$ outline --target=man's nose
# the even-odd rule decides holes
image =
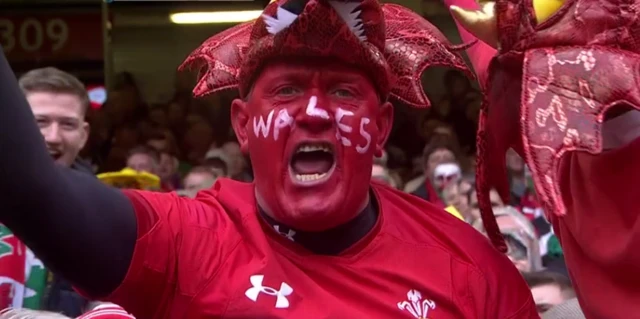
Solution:
[[[328,103],[325,103],[316,96],[311,96],[307,104],[297,113],[296,120],[296,124],[298,127],[306,129],[313,132],[321,132],[330,129],[333,124],[333,114],[327,109]]]
[[[60,127],[57,123],[51,123],[53,124],[49,125],[41,130],[43,136],[47,144],[61,144],[62,142]]]

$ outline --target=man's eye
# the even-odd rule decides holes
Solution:
[[[344,89],[336,89],[338,90],[334,90],[333,94],[338,97],[344,98],[348,98],[353,97],[353,95],[351,91]]]
[[[277,90],[277,94],[283,96],[289,96],[297,94],[300,92],[297,88],[290,86],[285,86],[287,87],[282,87]]]
[[[65,122],[64,122],[60,125],[66,130],[73,130],[77,129],[79,125],[77,123]]]

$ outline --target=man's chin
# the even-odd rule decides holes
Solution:
[[[64,157],[59,157],[57,158],[53,158],[55,163],[58,165],[60,165],[66,167],[71,167],[71,166],[73,163],[73,161],[71,161],[68,159]]]
[[[312,195],[296,200],[291,200],[286,211],[286,216],[282,216],[283,222],[296,229],[304,231],[321,231],[329,229],[344,223],[354,216],[345,216],[345,212],[343,211],[344,199],[340,200],[331,198],[332,196],[327,197]]]

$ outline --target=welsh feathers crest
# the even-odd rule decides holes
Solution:
[[[407,294],[407,300],[397,303],[399,310],[405,310],[412,314],[415,318],[420,319],[428,319],[427,315],[430,309],[435,309],[436,305],[434,301],[426,299],[423,299],[421,292],[414,290],[409,290]]]

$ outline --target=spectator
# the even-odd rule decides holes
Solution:
[[[213,169],[220,171],[222,174],[222,176],[229,177],[229,168],[231,165],[231,160],[227,154],[222,150],[218,148],[215,148],[208,151],[205,157],[204,165]]]
[[[127,71],[117,74],[115,81],[115,89],[109,93],[109,104],[104,107],[108,114],[113,126],[125,126],[134,127],[142,120],[146,117],[148,108],[143,101],[139,88],[132,74]]]
[[[372,179],[380,182],[394,188],[398,188],[394,180],[391,176],[387,168],[382,165],[373,163],[375,164],[372,167]]]
[[[80,150],[84,147],[89,135],[89,125],[85,120],[85,116],[88,109],[89,101],[84,85],[76,78],[69,74],[54,68],[45,68],[30,71],[21,77],[19,83],[26,96],[34,114],[50,155],[61,165],[70,166],[74,163]]]
[[[438,205],[445,207],[440,197],[433,185],[435,168],[441,164],[456,162],[458,152],[456,146],[450,142],[448,138],[442,137],[433,138],[430,143],[426,145],[423,151],[423,162],[424,172],[422,176],[413,181],[408,183],[413,183],[415,188],[405,187],[405,191]]]
[[[224,176],[223,171],[207,166],[197,166],[192,169],[185,177],[183,182],[185,190],[196,193],[197,191],[208,189],[212,187],[217,179]]]
[[[186,163],[180,162],[177,156],[178,149],[176,141],[171,131],[164,129],[154,131],[145,144],[159,152],[159,157],[158,175],[162,181],[163,189],[169,190],[173,190],[181,188],[182,179],[179,173],[183,171],[186,173],[191,167]]]
[[[561,304],[554,306],[544,313],[541,319],[586,319],[584,314],[577,299],[578,298],[571,298]]]
[[[530,288],[539,313],[541,315],[554,306],[561,304],[568,300],[576,297],[576,294],[568,277],[552,272],[544,271],[525,274],[524,276]]]
[[[542,260],[539,253],[539,245],[535,229],[531,222],[516,209],[509,206],[505,206],[494,209],[494,214],[499,228],[505,239],[508,249],[507,255],[513,263],[521,272],[525,273],[538,271],[542,269]],[[482,232],[485,233],[480,219],[474,226]]]
[[[178,137],[182,137],[183,134],[186,127],[186,117],[187,111],[190,107],[191,101],[191,95],[189,91],[184,93],[177,93],[173,98],[168,105],[166,112],[167,123],[167,127]]]
[[[480,210],[478,204],[478,200],[476,190],[472,189],[470,192],[469,197],[470,215],[468,221],[472,224],[479,223],[480,226],[482,221],[481,222]],[[496,190],[492,189],[489,195],[491,204],[493,208],[494,212],[498,209],[504,207],[504,204],[500,196]]]
[[[432,182],[433,185],[440,194],[446,186],[452,184],[456,184],[460,182],[462,177],[462,172],[460,166],[455,162],[450,162],[448,163],[442,163],[436,166],[433,173]]]
[[[439,119],[452,125],[457,136],[460,137],[459,141],[468,153],[475,153],[475,136],[477,129],[477,117],[479,103],[482,99],[482,94],[472,87],[471,83],[465,75],[458,71],[454,70],[449,70],[444,77],[444,83],[446,92],[444,97],[434,108],[434,116]],[[471,108],[473,112],[467,111]]]
[[[511,199],[511,204],[515,205],[519,205],[521,199],[525,194],[527,189],[527,185],[525,177],[525,165],[524,160],[512,149],[508,149],[506,156],[506,165],[510,183]]]
[[[151,125],[155,128],[163,128],[167,127],[168,123],[167,114],[167,110],[168,106],[161,104],[155,104],[151,105],[149,113],[149,121]]]
[[[27,99],[40,129],[49,153],[55,160],[57,164],[73,168],[84,173],[93,174],[89,166],[83,163],[76,157],[87,141],[89,133],[89,125],[85,119],[90,103],[86,88],[77,78],[70,74],[54,68],[43,68],[29,71],[19,79],[19,84]],[[37,309],[41,307],[45,286],[46,272],[39,260],[35,257],[25,263],[26,256],[33,253],[20,254],[15,257],[25,256],[20,258],[3,258],[0,263],[0,273],[7,271],[16,272],[9,270],[13,266],[4,264],[10,260],[22,260],[22,264],[14,265],[17,269],[26,270],[27,278],[25,278],[27,287],[32,293],[32,297],[26,297],[23,301],[14,299],[12,303],[14,307],[26,307]],[[58,276],[53,276],[47,292],[47,297],[44,302],[45,308],[71,316],[80,315],[87,301],[74,292],[70,284]]]
[[[184,145],[184,149],[186,153],[186,159],[192,164],[197,165],[202,164],[205,156],[213,141],[213,129],[207,121],[200,117],[194,117],[193,122],[187,130],[183,138]]]
[[[146,142],[147,146],[151,147],[160,152],[166,152],[177,155],[178,151],[178,147],[176,139],[172,132],[169,130],[160,128],[153,131],[151,135],[147,138]]]
[[[247,163],[238,143],[236,142],[226,142],[221,148],[227,155],[230,161],[228,175],[232,179],[240,181],[249,182],[253,180],[252,176],[248,173],[247,168]]]
[[[127,159],[127,167],[137,171],[143,172],[147,172],[155,175],[159,175],[158,172],[160,157],[157,151],[150,147],[142,145],[134,148],[130,150]]]

